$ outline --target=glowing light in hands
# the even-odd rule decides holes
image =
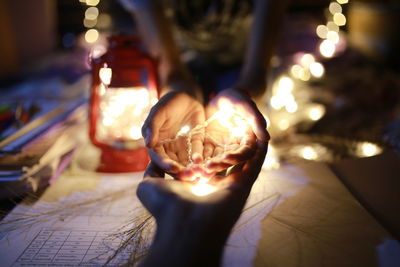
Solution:
[[[189,187],[192,193],[197,196],[205,196],[210,194],[216,191],[217,189],[217,187],[212,185],[208,183],[209,181],[209,179],[201,177],[199,177],[197,182],[195,184],[191,184]]]
[[[361,157],[370,157],[381,153],[382,152],[382,148],[375,144],[368,142],[362,142],[357,148],[357,155]]]
[[[184,126],[179,130],[178,135],[181,136],[179,135],[184,135],[188,133],[190,130],[190,126],[186,125]]]

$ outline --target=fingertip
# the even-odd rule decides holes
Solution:
[[[203,161],[203,157],[200,153],[197,152],[193,153],[192,158],[192,159],[195,164],[199,164]]]

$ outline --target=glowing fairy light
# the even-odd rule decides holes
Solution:
[[[104,67],[99,70],[99,75],[100,79],[103,84],[108,85],[111,83],[112,73],[112,69],[110,68]]]
[[[316,33],[320,38],[325,39],[327,36],[328,31],[328,27],[324,25],[318,25],[316,29]]]
[[[210,194],[216,191],[217,189],[217,187],[212,185],[208,183],[209,181],[209,179],[201,177],[199,177],[196,183],[190,185],[189,187],[192,193],[197,196],[205,196]]]
[[[179,130],[178,135],[183,135],[187,134],[190,130],[190,126],[189,125],[185,125]]]
[[[303,81],[307,81],[311,78],[310,71],[307,69],[303,68],[300,72],[300,74],[299,79]]]
[[[89,6],[97,6],[99,4],[100,0],[86,0],[86,4]]]
[[[314,160],[318,158],[318,155],[314,148],[309,146],[306,146],[300,150],[300,156],[305,159],[310,160]]]
[[[273,145],[269,145],[267,154],[263,164],[263,168],[268,169],[266,170],[276,169],[280,167],[280,165],[279,158],[278,158],[276,150]]]
[[[342,4],[346,4],[350,1],[346,0],[336,0],[338,3],[344,5]]]
[[[293,101],[288,102],[285,106],[286,111],[290,113],[295,113],[298,109],[298,103],[297,105],[296,101],[293,100]]]
[[[329,6],[329,10],[332,15],[336,14],[337,13],[342,13],[342,8],[340,4],[336,2],[331,2]]]
[[[325,112],[325,107],[322,105],[318,105],[309,109],[308,113],[308,117],[313,121],[316,121],[320,119],[324,116]]]
[[[327,21],[327,26],[326,26],[328,30],[328,31],[332,31],[339,32],[339,26],[334,23],[333,21],[329,21],[328,23]]]
[[[292,66],[290,70],[292,76],[298,79],[300,78],[301,70],[302,72],[303,67],[298,64],[296,64]]]
[[[98,15],[99,15],[99,11],[98,8],[94,7],[89,7],[85,12],[85,18],[89,20],[93,20],[97,19]]]
[[[276,88],[276,93],[279,95],[286,95],[291,94],[294,88],[294,84],[292,79],[286,76],[282,76],[278,81],[278,85]]]
[[[330,40],[325,40],[323,41],[322,41],[319,47],[320,52],[322,56],[329,58],[333,56],[336,50],[336,48],[335,43]]]
[[[131,141],[133,146],[138,143],[139,140],[142,140],[141,129],[143,122],[146,118],[152,106],[149,91],[143,87],[123,87],[121,88],[105,88],[105,93],[101,95],[99,102],[99,119],[96,128],[97,128],[96,135],[97,139],[105,143],[113,142],[117,139],[121,139],[125,142]],[[100,84],[100,88],[111,81],[112,70],[106,67],[100,69],[99,74],[102,84]]]
[[[368,142],[362,142],[364,143],[360,143],[357,148],[357,155],[361,157],[370,157],[381,153],[382,152],[382,148],[375,144]]]
[[[317,62],[315,62],[310,65],[310,71],[311,75],[317,78],[319,78],[323,76],[325,71],[324,67],[321,63]]]
[[[281,130],[287,130],[289,128],[290,124],[288,120],[284,119],[283,119],[279,121],[278,124],[278,128]]]
[[[315,59],[313,55],[306,53],[308,54],[304,54],[300,60],[301,65],[306,68],[308,68],[311,64],[315,62]]]
[[[331,41],[336,44],[339,42],[339,36],[338,32],[334,31],[329,31],[327,35],[327,38],[326,39]]]
[[[337,14],[334,14],[333,19],[334,23],[339,26],[344,26],[346,23],[346,18],[343,14],[339,13],[335,13]]]
[[[97,19],[91,20],[90,20],[86,18],[84,18],[83,25],[87,28],[91,28],[95,26],[96,26],[97,22]]]
[[[132,126],[130,129],[130,130],[129,134],[132,139],[137,140],[141,139],[142,137],[141,131],[141,127],[136,126]]]
[[[99,32],[95,29],[88,29],[90,30],[86,31],[85,35],[85,39],[87,43],[93,43],[97,41],[99,37]]]

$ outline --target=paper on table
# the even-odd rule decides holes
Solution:
[[[109,239],[122,231],[123,226],[132,227],[131,218],[143,218],[145,212],[135,194],[135,187],[142,177],[141,173],[129,175],[113,175],[113,177],[97,177],[89,172],[85,174],[76,175],[65,173],[32,208],[20,206],[9,215],[5,220],[9,220],[23,213],[28,209],[35,214],[46,211],[47,215],[33,220],[27,219],[22,223],[13,225],[17,230],[8,232],[5,226],[2,230],[3,235],[0,241],[0,256],[3,260],[3,266],[20,266],[24,264],[31,265],[35,264],[42,265],[83,264],[102,265],[113,252],[114,248],[120,243]],[[291,167],[274,171],[262,171],[258,180],[254,186],[243,213],[235,227],[226,247],[223,263],[224,266],[250,266],[255,255],[257,243],[261,235],[260,230],[260,222],[274,206],[300,189],[307,183],[307,179],[302,175],[301,170]],[[146,233],[144,243],[144,248],[150,243],[154,225],[150,222],[150,226]],[[129,256],[130,250],[119,254],[118,262],[126,260]],[[51,210],[57,211],[52,215]]]

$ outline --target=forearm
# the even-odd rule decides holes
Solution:
[[[224,236],[212,234],[205,232],[200,229],[186,229],[189,227],[180,227],[180,229],[164,231],[165,230],[158,230],[155,238],[148,254],[141,264],[142,267],[163,266],[175,266],[173,267],[186,266],[200,267],[205,266],[220,266],[220,264],[226,239]]]
[[[264,92],[266,83],[266,77],[271,58],[279,35],[280,28],[285,10],[287,6],[288,0],[259,0],[255,2],[254,12],[254,16],[248,40],[244,62],[239,81],[236,87],[247,88],[252,96],[258,96]]]
[[[169,22],[164,13],[164,8],[161,1],[155,1],[153,0],[151,4],[145,8],[133,10],[134,17],[138,26],[139,31],[152,56],[157,59],[159,64],[158,69],[162,90],[162,95],[172,90],[182,90],[199,99],[200,90],[195,84],[189,72],[186,67],[181,61],[179,51],[175,43]]]

